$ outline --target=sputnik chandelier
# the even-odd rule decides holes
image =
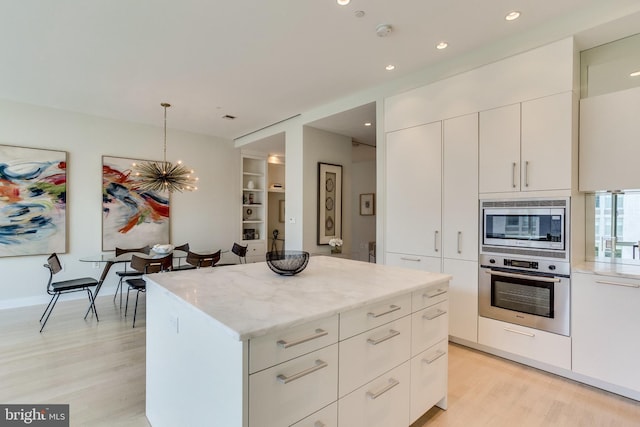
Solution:
[[[197,190],[196,184],[199,179],[193,175],[195,171],[185,166],[180,160],[175,164],[166,161],[167,141],[167,108],[171,106],[169,103],[160,103],[164,110],[164,149],[162,162],[146,162],[138,164],[134,163],[133,165],[137,179],[137,185],[140,190],[161,192],[162,191],[174,192],[193,191]]]

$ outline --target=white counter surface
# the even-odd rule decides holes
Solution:
[[[230,335],[242,341],[278,330],[376,302],[424,287],[448,282],[451,276],[444,274],[427,272],[325,256],[313,256],[304,271],[294,276],[280,276],[270,270],[266,263],[245,264],[148,275],[150,286],[158,285],[208,315]]]
[[[623,277],[633,279],[640,279],[640,265],[594,262],[584,262],[575,264],[572,268],[573,272],[599,275],[615,277]]]

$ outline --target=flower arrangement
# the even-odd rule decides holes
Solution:
[[[331,247],[331,253],[341,253],[341,247],[343,244],[343,240],[339,238],[333,238],[329,240],[329,244]]]

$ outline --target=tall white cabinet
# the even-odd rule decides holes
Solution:
[[[397,264],[405,264],[411,267],[440,272],[441,238],[441,176],[442,122],[432,123],[388,133],[386,140],[387,183],[386,250]]]
[[[387,178],[386,253],[385,259],[388,264],[437,272],[442,271],[453,276],[450,291],[450,325],[449,334],[473,342],[477,341],[477,325],[478,185],[478,113],[462,116],[388,133],[386,143]]]

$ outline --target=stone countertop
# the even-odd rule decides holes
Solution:
[[[572,272],[577,273],[593,274],[614,277],[621,277],[633,279],[640,279],[640,265],[599,262],[586,262],[577,263],[572,266]]]
[[[366,305],[432,285],[447,283],[451,279],[450,275],[415,270],[325,256],[315,256],[310,258],[308,265],[304,271],[294,276],[281,276],[271,271],[265,262],[208,268],[184,271],[152,274],[147,276],[150,286],[157,285],[211,317],[218,324],[230,335],[241,341]]]

